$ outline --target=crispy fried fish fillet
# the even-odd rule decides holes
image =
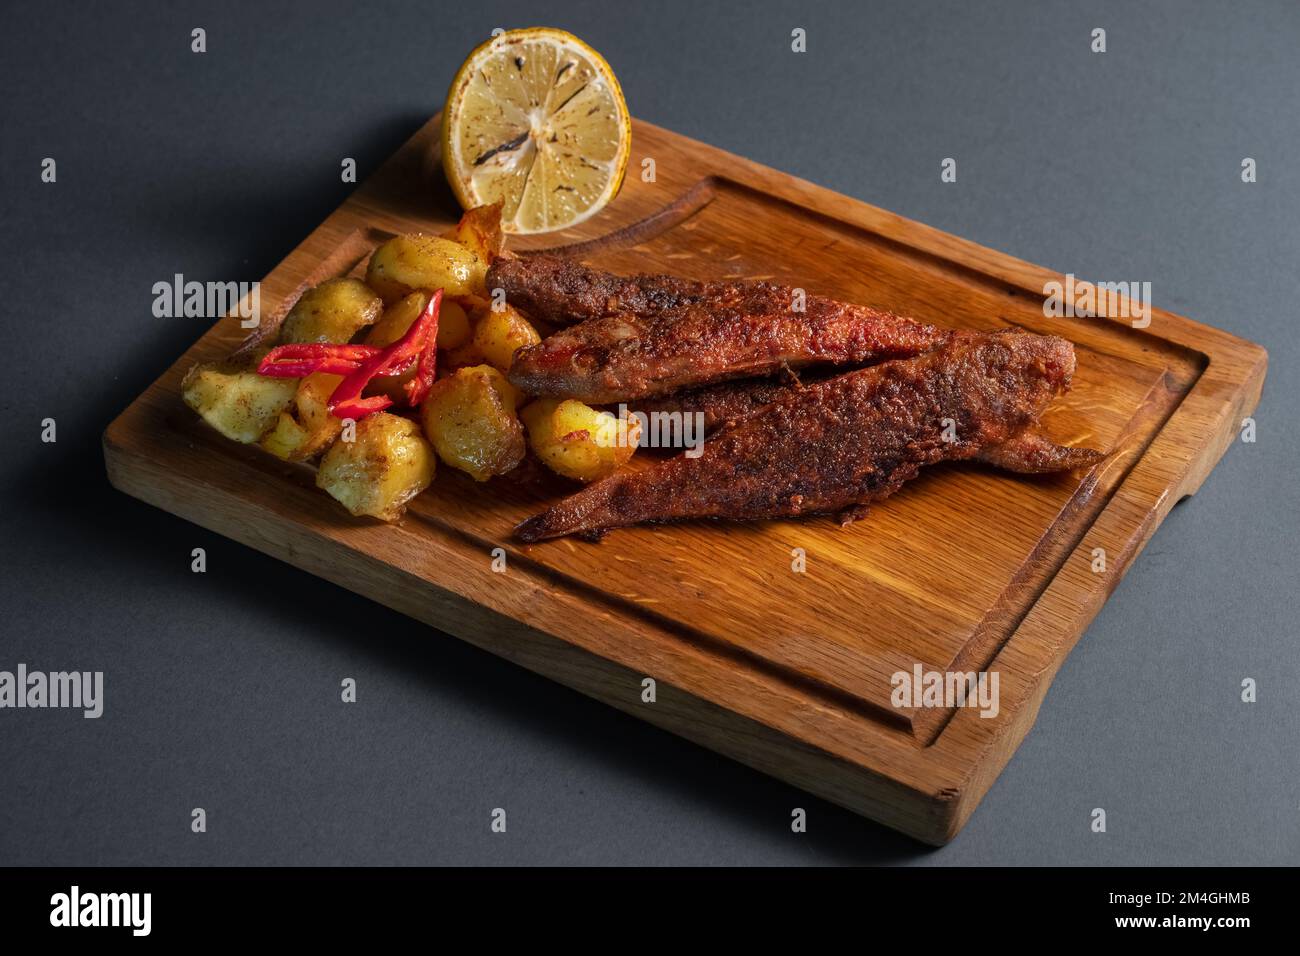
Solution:
[[[504,288],[511,303],[546,321],[583,320],[516,354],[508,378],[528,394],[572,398],[595,404],[607,404],[665,394],[686,387],[818,363],[845,364],[916,355],[942,342],[947,332],[902,317],[765,282],[696,282],[668,276],[617,277],[564,259],[542,256],[496,260],[488,275],[489,288]]]
[[[1094,464],[1104,456],[1092,450],[1059,448],[1035,433],[1038,418],[1050,399],[1067,389],[1076,363],[1071,343],[1059,338],[1012,332],[954,332],[944,346],[912,359],[891,361],[815,383],[719,430],[705,445],[699,458],[678,456],[644,469],[620,472],[591,485],[516,527],[516,536],[527,543],[577,533],[592,536],[608,529],[643,522],[707,517],[754,519],[852,511],[892,494],[924,466],[943,461],[984,457],[1022,471],[1060,470]]]
[[[624,277],[590,268],[572,259],[557,255],[538,254],[519,257],[497,257],[487,272],[487,289],[504,289],[507,300],[533,317],[557,325],[565,325],[627,313],[646,316],[658,314],[703,301],[720,289],[737,283],[709,283],[665,275],[643,275]]]
[[[797,394],[816,382],[838,373],[802,374],[797,379],[792,375],[729,381],[677,391],[666,395],[647,398],[631,404],[630,411],[646,414],[703,414],[703,431],[708,434],[727,422],[739,420],[782,398]]]
[[[817,382],[833,377],[833,373],[792,379],[747,379],[690,389],[637,403],[630,411],[634,413],[700,414],[704,416],[702,432],[706,435],[727,424],[736,422],[775,402],[800,393]],[[1095,463],[1097,454],[1090,450],[1057,445],[1038,432],[1027,430],[1004,443],[983,448],[976,458],[1000,469],[1027,474],[1036,474],[1070,470]]]

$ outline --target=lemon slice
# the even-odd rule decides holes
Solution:
[[[553,28],[530,28],[504,32],[475,49],[458,71],[449,91],[442,120],[442,158],[446,175],[459,202],[466,209],[502,201],[503,230],[518,234],[541,233],[576,225],[600,211],[618,192],[628,160],[631,136],[630,118],[618,81],[604,58],[572,34]]]

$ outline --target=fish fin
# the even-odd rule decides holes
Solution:
[[[1092,449],[1059,445],[1038,431],[1028,429],[1001,443],[984,447],[977,455],[978,459],[998,468],[1022,474],[1039,474],[1065,471],[1094,466],[1106,457],[1106,453]]]
[[[628,475],[620,473],[612,475],[587,486],[553,505],[545,511],[529,518],[516,526],[513,533],[518,540],[529,543],[570,535],[578,536],[587,541],[599,541],[608,529],[644,520],[643,516],[625,507],[621,510],[610,503],[628,479]]]
[[[837,519],[842,529],[855,521],[866,517],[870,510],[870,505],[865,503],[859,503],[844,509],[838,514]]]

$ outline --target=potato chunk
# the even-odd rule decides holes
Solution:
[[[336,440],[322,459],[315,483],[340,502],[354,516],[366,515],[390,521],[400,517],[410,499],[429,486],[435,474],[436,456],[414,421],[379,411],[358,421],[353,441]]]
[[[436,382],[422,407],[422,417],[425,431],[444,463],[465,472],[479,482],[514,469],[522,460],[526,451],[523,430],[516,416],[517,393],[501,373],[490,366],[480,365],[460,369],[450,376]]]
[[[306,292],[291,309],[280,328],[280,342],[285,343],[347,343],[361,329],[376,322],[382,310],[382,300],[366,284],[355,278],[334,278],[326,281]]]
[[[381,295],[385,303],[392,304],[416,290],[423,289],[431,292],[441,288],[446,296],[457,297],[472,295],[485,298],[485,279],[487,263],[467,247],[450,239],[417,233],[398,236],[380,245],[370,257],[365,283]]]
[[[469,318],[464,308],[454,301],[444,300],[440,309],[436,343],[440,350],[454,349],[469,341],[471,333]]]
[[[501,226],[502,201],[493,204],[475,207],[466,211],[456,226],[446,237],[464,245],[485,262],[489,262],[503,250],[504,236]]]
[[[227,438],[247,445],[256,442],[275,426],[280,415],[291,404],[298,389],[298,380],[266,377],[256,373],[257,364],[266,350],[241,360],[230,360],[200,364],[189,371],[182,383],[183,400],[210,425]]]
[[[305,460],[315,457],[338,436],[343,422],[331,414],[328,407],[328,398],[342,380],[342,376],[318,372],[298,380],[298,388],[290,407],[280,414],[275,427],[260,440],[262,447],[277,457],[287,460]]]
[[[561,475],[586,482],[602,478],[614,472],[631,458],[641,434],[637,419],[620,419],[608,412],[598,411],[578,401],[547,398],[532,401],[519,413],[527,429],[530,447],[547,466]]]
[[[472,342],[475,352],[490,365],[503,372],[508,371],[516,351],[520,348],[536,344],[542,340],[539,333],[517,309],[507,305],[500,311],[489,310],[479,319],[474,331]]]

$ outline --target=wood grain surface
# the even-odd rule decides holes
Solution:
[[[231,353],[245,336],[234,316],[223,318],[111,424],[103,438],[108,474],[121,490],[339,584],[674,732],[927,842],[944,843],[957,833],[1030,728],[1055,671],[1170,508],[1197,489],[1258,401],[1267,363],[1263,348],[1156,308],[1142,330],[1123,318],[1045,318],[1044,284],[1061,276],[645,123],[636,122],[629,178],[615,203],[579,228],[557,235],[511,239],[516,250],[575,243],[584,261],[619,272],[670,272],[692,277],[761,277],[951,327],[1024,329],[1066,336],[1077,345],[1078,367],[1073,390],[1052,405],[1043,422],[1054,439],[1113,451],[1091,473],[1028,478],[969,464],[935,467],[846,529],[829,518],[747,524],[708,522],[614,531],[599,545],[565,539],[526,547],[512,541],[509,529],[569,488],[531,468],[481,486],[446,466],[397,527],[350,517],[313,484],[313,471],[229,442],[202,426],[180,400],[180,379],[192,364]],[[437,169],[435,117],[262,282],[263,331],[270,330],[302,291],[327,277],[359,272],[374,245],[395,232],[443,230],[459,215]],[[996,718],[969,707],[895,708],[891,676],[920,664],[925,670],[997,671],[1000,700]],[[642,703],[642,680],[656,680],[657,701]],[[508,571],[493,573],[491,551],[506,551]],[[644,157],[655,159],[656,182],[639,177]],[[1098,548],[1106,554],[1106,571],[1093,570]],[[807,570],[791,569],[800,548]]]

